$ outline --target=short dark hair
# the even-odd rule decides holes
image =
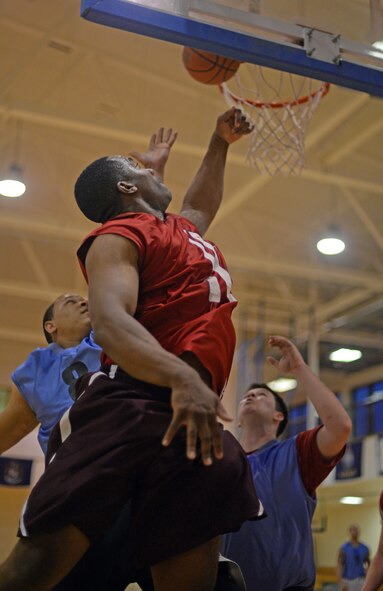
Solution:
[[[82,172],[76,181],[74,190],[75,198],[79,208],[86,217],[94,222],[103,223],[121,212],[116,184],[127,177],[128,167],[125,159],[121,156],[106,156],[96,160],[87,166]]]
[[[288,409],[284,401],[281,396],[270,388],[266,383],[253,383],[246,389],[246,393],[247,392],[253,389],[261,389],[259,388],[265,389],[272,393],[275,399],[276,405],[276,409],[283,414],[283,420],[279,424],[276,435],[278,437],[282,434],[286,427],[288,423],[289,414]]]
[[[43,316],[43,320],[42,320],[44,335],[49,345],[53,342],[53,339],[51,335],[45,328],[45,323],[53,319],[54,306],[55,302],[53,302],[47,309],[44,314]]]

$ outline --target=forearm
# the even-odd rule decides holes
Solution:
[[[377,591],[383,582],[383,555],[378,552],[373,559],[368,570],[365,582],[363,586],[362,591]]]
[[[194,178],[185,196],[182,208],[183,211],[192,210],[200,212],[206,221],[206,227],[212,221],[220,205],[223,195],[224,175],[227,153],[229,144],[215,133],[212,137],[206,154],[197,173]]]
[[[294,376],[297,380],[300,386],[313,404],[322,422],[329,428],[333,427],[334,429],[339,428],[339,423],[349,425],[350,419],[346,411],[335,395],[312,371],[305,363],[304,365],[294,372]]]
[[[303,389],[314,406],[323,424],[323,428],[317,433],[317,445],[323,457],[328,458],[335,457],[342,449],[346,443],[350,435],[352,427],[351,420],[347,413],[332,391],[327,388],[311,370],[305,363],[294,372],[294,375],[302,389]]]
[[[111,359],[127,373],[137,379],[158,385],[171,388],[175,385],[197,377],[197,372],[179,358],[165,350],[151,334],[137,321],[123,310],[110,317],[101,319],[99,323],[94,323],[95,335],[96,340]]]
[[[20,417],[14,418],[12,411],[6,408],[0,415],[0,455],[15,445],[29,433],[33,430],[36,425],[38,424],[36,419],[35,424],[31,423],[27,424],[20,422]]]

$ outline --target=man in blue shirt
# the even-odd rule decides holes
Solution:
[[[365,579],[366,571],[370,563],[369,548],[359,540],[360,530],[358,525],[352,524],[349,528],[350,540],[341,546],[338,555],[338,571],[341,578],[341,583],[340,585],[341,591],[361,591]]]
[[[239,420],[242,431],[241,443],[247,454],[256,487],[268,517],[262,521],[244,523],[238,532],[224,536],[221,552],[225,556],[238,563],[244,576],[248,591],[270,590],[275,591],[310,591],[314,588],[315,578],[311,522],[316,503],[315,489],[324,479],[343,455],[345,444],[351,432],[351,421],[341,404],[334,395],[315,375],[306,364],[295,345],[284,337],[274,336],[269,338],[269,346],[279,348],[282,357],[278,360],[268,356],[268,360],[282,375],[291,374],[306,393],[316,409],[323,425],[282,441],[276,440],[282,433],[288,421],[288,412],[283,399],[265,384],[254,384],[249,387],[240,404],[239,411]]]
[[[89,371],[96,371],[100,365],[100,349],[93,339],[87,302],[81,295],[67,294],[58,297],[45,312],[43,320],[43,330],[48,342],[48,347],[35,349],[23,363],[11,375],[13,383],[10,400],[6,408],[0,415],[0,454],[14,445],[39,425],[38,438],[41,447],[45,455],[50,431],[74,401],[71,396],[77,378]]]

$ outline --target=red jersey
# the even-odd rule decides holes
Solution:
[[[214,244],[203,239],[192,222],[182,216],[167,214],[164,221],[151,214],[143,213],[124,213],[108,221],[88,235],[78,250],[80,264],[86,279],[85,261],[87,253],[94,239],[101,234],[115,234],[125,237],[134,243],[138,252],[139,288],[137,309],[134,316],[159,342],[164,349],[178,356],[187,351],[193,352],[210,373],[214,391],[219,394],[223,390],[229,375],[235,347],[235,334],[230,315],[237,302],[231,293],[231,281],[223,256]],[[102,362],[108,364],[114,363],[103,353]]]

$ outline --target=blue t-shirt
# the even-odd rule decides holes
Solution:
[[[350,541],[341,546],[341,550],[344,558],[342,578],[349,580],[351,580],[365,576],[365,564],[367,563],[369,556],[369,550],[367,546],[360,542],[355,546]]]
[[[270,590],[281,591],[291,586],[313,589],[315,580],[315,569],[313,557],[313,546],[311,530],[311,522],[317,501],[308,494],[302,481],[297,458],[296,438],[291,438],[281,442],[274,440],[248,456],[256,489],[267,514],[264,520],[245,522],[238,532],[228,534],[223,537],[221,552],[224,556],[238,563],[244,576],[248,591]]]
[[[38,348],[31,353],[23,364],[16,369],[11,376],[14,383],[34,413],[40,424],[38,435],[38,440],[43,451],[46,455],[49,436],[52,429],[73,402],[75,381],[85,373],[98,370],[100,366],[100,348],[94,341],[92,332],[79,345],[65,349],[54,343],[44,348]]]

